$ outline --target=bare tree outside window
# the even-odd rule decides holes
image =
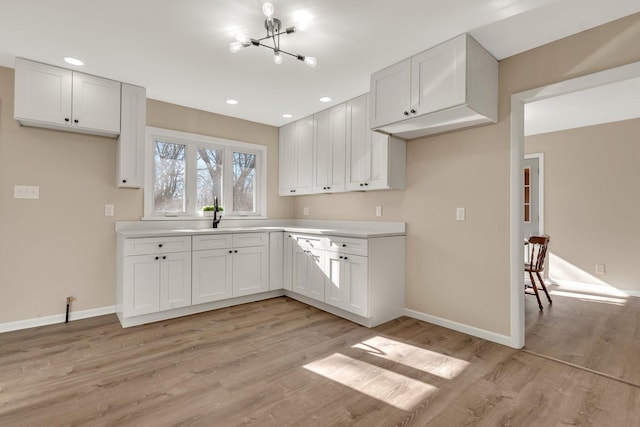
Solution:
[[[214,197],[218,197],[219,200],[223,200],[222,195],[222,185],[224,150],[220,150],[201,148],[197,148],[197,160],[196,164],[197,174],[197,191],[196,210],[201,212],[202,206],[214,205]]]
[[[256,161],[256,155],[247,153],[233,152],[233,211],[240,212],[255,212],[256,203],[255,196],[255,183]]]
[[[159,141],[155,141],[154,166],[154,210],[157,212],[185,212],[185,145]]]

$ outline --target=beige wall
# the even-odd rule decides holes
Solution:
[[[396,191],[296,197],[294,210],[296,217],[302,218],[302,207],[310,207],[310,218],[375,219],[374,206],[383,205],[385,220],[398,220],[407,222],[407,273],[406,304],[408,308],[504,335],[510,335],[509,300],[509,212],[510,96],[514,93],[640,60],[637,42],[640,37],[640,13],[509,58],[500,62],[500,76],[499,123],[487,126],[410,141],[407,146],[407,189],[403,192]],[[462,222],[455,221],[455,207],[466,207],[468,220]]]
[[[13,69],[0,67],[0,323],[64,313],[66,296],[75,296],[74,311],[115,305],[115,245],[114,222],[118,220],[138,220],[143,214],[142,190],[118,189],[114,186],[116,165],[116,143],[114,139],[18,126],[13,118]],[[216,136],[266,145],[268,160],[268,216],[275,218],[289,218],[292,214],[292,201],[277,196],[277,128],[155,101],[148,100],[148,125]],[[40,200],[13,199],[13,185],[40,185]],[[115,217],[104,217],[104,204],[115,204]]]
[[[549,274],[552,278],[590,283],[606,283],[619,289],[640,291],[640,264],[638,260],[638,238],[640,234],[638,185],[640,181],[640,144],[637,139],[640,134],[640,119],[618,122],[532,136],[525,138],[525,153],[544,153],[545,199],[545,232],[552,237],[550,248],[551,258]],[[595,263],[605,264],[605,275],[595,275]]]

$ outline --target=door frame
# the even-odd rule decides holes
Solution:
[[[511,100],[510,128],[511,132],[510,157],[510,280],[510,347],[521,348],[525,345],[525,304],[522,280],[522,248],[524,236],[523,211],[524,197],[523,182],[524,137],[524,110],[525,104],[557,96],[621,81],[640,77],[640,61],[622,66],[513,94]]]
[[[544,223],[544,184],[545,180],[544,171],[544,153],[532,153],[530,154],[525,154],[523,159],[528,159],[537,158],[539,170],[538,171],[538,208],[539,230],[540,234],[544,234],[545,230]]]

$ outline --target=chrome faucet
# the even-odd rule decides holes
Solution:
[[[222,214],[221,213],[219,218],[218,215],[218,211],[219,207],[218,202],[218,198],[214,196],[214,213],[212,225],[212,228],[218,228],[218,225],[221,220],[222,216]]]

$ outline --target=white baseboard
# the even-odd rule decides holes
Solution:
[[[65,314],[56,314],[47,316],[10,322],[4,323],[0,323],[0,333],[13,331],[31,328],[59,323],[63,323],[65,320]],[[98,308],[71,312],[68,319],[71,321],[115,313],[115,306],[107,306]]]
[[[635,297],[640,297],[640,291],[634,290],[626,290],[622,289],[620,290],[630,296]]]
[[[490,341],[515,348],[519,348],[512,343],[512,339],[510,336],[499,334],[489,331],[453,321],[419,312],[411,309],[405,308],[405,314],[406,316],[420,320],[450,329]]]

